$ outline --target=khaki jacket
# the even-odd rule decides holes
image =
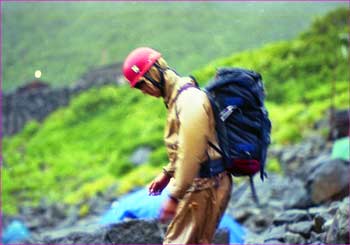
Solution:
[[[183,78],[176,75],[172,70],[166,71],[166,83],[164,101],[168,108],[167,124],[165,130],[164,139],[167,149],[169,161],[168,165],[164,169],[170,174],[175,177],[170,191],[170,195],[178,199],[182,199],[186,192],[195,190],[208,188],[214,185],[214,179],[197,179],[200,168],[200,164],[208,160],[208,154],[211,159],[217,159],[221,156],[207,144],[209,141],[218,146],[215,128],[215,122],[211,106],[209,100],[204,92],[195,88],[189,88],[182,92],[174,102],[179,89],[187,83],[195,83],[192,79],[188,77]]]

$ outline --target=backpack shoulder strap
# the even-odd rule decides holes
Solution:
[[[176,117],[179,118],[178,111],[176,107],[176,102],[180,94],[186,90],[190,88],[195,88],[199,89],[200,88],[196,85],[198,84],[187,83],[186,84],[179,88],[175,97],[173,100],[173,104],[174,102],[175,104]]]
[[[173,102],[174,104],[177,100],[180,94],[184,91],[188,89],[194,87],[192,88],[196,88],[199,89],[197,85],[195,84],[190,83],[186,83],[186,84],[179,88],[179,90],[178,90],[176,95],[174,99],[173,98]]]

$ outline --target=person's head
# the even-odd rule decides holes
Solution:
[[[161,53],[153,49],[146,47],[142,47],[134,50],[127,56],[124,62],[123,67],[123,72],[124,76],[129,82],[131,87],[141,89],[141,91],[147,94],[157,97],[163,96],[164,92],[164,86],[165,81],[164,76],[164,71],[168,69],[168,66],[165,60],[161,57]]]

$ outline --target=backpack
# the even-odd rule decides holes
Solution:
[[[210,143],[209,144],[222,155],[224,159],[225,169],[235,176],[252,176],[260,171],[260,176],[262,180],[266,177],[265,166],[268,145],[270,144],[271,123],[268,116],[268,113],[264,105],[265,94],[263,82],[260,74],[249,70],[238,68],[223,68],[218,70],[215,78],[204,90],[208,97],[212,107],[216,123],[216,130],[217,136],[221,150]]]
[[[217,71],[215,78],[203,89],[208,97],[211,104],[215,119],[217,136],[220,149],[210,142],[209,145],[222,155],[222,161],[209,160],[208,164],[202,165],[200,172],[204,176],[213,176],[225,170],[236,176],[249,176],[250,183],[254,200],[259,206],[259,203],[254,186],[253,177],[256,173],[260,172],[260,177],[263,181],[266,176],[265,165],[268,147],[270,143],[271,124],[264,103],[265,96],[264,87],[261,75],[253,71],[240,68],[222,68]],[[188,84],[178,90],[178,95],[188,88],[194,86]]]

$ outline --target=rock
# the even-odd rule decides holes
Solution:
[[[256,233],[260,233],[265,231],[267,228],[271,226],[273,219],[275,215],[274,210],[268,208],[264,210],[261,210],[257,215],[253,215],[247,220],[243,223],[244,227],[245,227],[251,231]]]
[[[348,171],[348,167],[343,160],[336,159],[327,162],[318,167],[315,171],[310,173],[307,181],[307,185],[310,191],[312,202],[316,204],[332,199],[346,196],[349,192],[348,188],[349,184]]]
[[[285,234],[284,241],[285,243],[290,244],[305,244],[306,241],[304,237],[298,234],[293,233],[289,232],[286,232]]]
[[[304,186],[304,184],[301,180],[294,178],[286,177],[271,174],[263,183],[257,175],[254,179],[257,194],[261,205],[264,206],[270,206],[278,203],[278,206],[282,201],[283,206],[278,208],[292,208],[305,207],[309,206],[311,202],[308,197],[308,194]],[[239,186],[236,192],[236,188],[233,189],[232,198],[233,201],[230,208],[236,210],[245,209],[248,207],[257,207],[253,201],[252,197],[251,190],[248,183],[242,183],[243,186]],[[234,212],[233,210],[232,215],[235,216]]]
[[[285,233],[287,232],[286,227],[286,225],[280,225],[282,226],[278,226],[270,228],[269,230],[262,235],[263,237],[264,243],[268,243],[269,244],[274,241],[278,241],[284,243],[285,241]]]
[[[214,238],[212,242],[212,244],[229,244],[230,239],[229,234],[230,233],[226,230],[219,229],[221,230],[216,231]]]
[[[104,232],[102,231],[97,231],[93,233],[79,232],[75,232],[71,233],[64,237],[56,238],[52,239],[48,237],[45,237],[42,242],[45,244],[101,244],[99,243],[110,244],[104,238]]]
[[[284,203],[284,207],[288,209],[293,208],[305,208],[311,205],[311,201],[307,192],[307,191],[302,182],[296,179],[290,179],[289,183],[289,187],[285,189],[285,190],[282,194]],[[299,191],[294,191],[297,190]]]
[[[290,223],[287,227],[287,230],[293,233],[297,233],[301,235],[305,238],[309,238],[310,236],[311,231],[313,227],[313,222],[311,221],[301,221],[303,222],[299,222],[291,224]]]
[[[311,221],[311,218],[307,211],[305,210],[291,209],[293,210],[287,210],[283,212],[273,220],[273,224],[276,225],[289,224],[298,222],[303,221]]]
[[[145,163],[148,162],[150,154],[151,154],[152,150],[150,147],[138,147],[131,156],[129,161],[135,165],[140,165]]]
[[[245,239],[244,244],[263,244],[264,242],[263,236],[259,234],[254,233],[248,230],[246,234],[246,235]]]
[[[281,162],[287,165],[288,165],[296,159],[296,154],[298,150],[298,149],[299,148],[291,146],[293,147],[289,147],[285,149],[281,155]]]
[[[259,212],[259,210],[257,209],[239,209],[234,212],[234,217],[238,222],[242,223],[246,221],[249,217],[257,215]]]
[[[348,180],[342,176],[349,172],[347,163],[337,160],[332,160],[329,146],[324,141],[314,137],[301,144],[289,147],[286,154],[284,148],[276,148],[269,154],[275,154],[275,157],[283,157],[288,163],[286,176],[271,174],[263,183],[257,175],[254,179],[257,194],[260,200],[261,205],[257,206],[253,200],[249,183],[243,181],[233,188],[227,213],[232,216],[247,229],[245,244],[314,244],[337,243],[349,243],[348,227],[349,197],[339,202],[340,197],[346,194],[341,187],[344,182],[348,185]],[[21,208],[21,215],[24,221],[31,223],[32,243],[81,243],[101,243],[105,244],[116,243],[161,243],[163,238],[166,227],[162,226],[155,221],[133,220],[102,228],[98,223],[96,219],[104,209],[104,205],[113,202],[116,185],[105,192],[90,200],[85,200],[92,210],[85,219],[79,220],[76,207],[69,212],[66,207],[50,207],[44,203],[36,209]],[[228,244],[228,233],[224,231],[219,231],[214,238],[214,243]],[[338,188],[333,188],[334,182],[338,182]],[[4,218],[5,222],[11,222],[10,218]],[[140,162],[149,156],[142,156]],[[296,166],[298,166],[294,172],[290,171]],[[52,220],[48,220],[50,216],[55,216]],[[94,220],[91,215],[96,215]],[[46,229],[42,226],[47,225]]]
[[[325,163],[331,161],[331,157],[329,153],[321,153],[315,158],[311,159],[307,162],[308,163],[303,165],[291,175],[303,181],[304,182],[309,178],[310,174],[314,172],[314,171]]]
[[[157,222],[153,221],[132,220],[122,223],[113,225],[107,232],[104,239],[110,243],[117,244],[162,244],[162,239],[164,235],[164,230],[161,229]]]
[[[319,234],[312,231],[311,234],[310,238],[308,239],[308,243],[311,244],[311,243],[314,244],[325,244],[326,238],[326,233],[321,233]]]
[[[29,239],[24,242],[31,244],[161,244],[163,240],[166,229],[166,226],[163,225],[154,220],[131,220],[105,227],[100,226],[95,223],[97,222],[90,222],[81,225],[80,229],[67,229],[58,231],[46,232],[39,234],[42,236],[35,235],[30,239]],[[214,240],[214,244],[229,244],[229,233],[224,230],[218,230],[215,235]]]
[[[350,244],[349,227],[349,213],[350,211],[349,204],[350,206],[349,197],[346,197],[340,204],[338,210],[335,215],[333,222],[328,232],[327,231],[327,235],[326,239],[327,243],[336,244]]]
[[[324,232],[323,228],[323,224],[327,221],[326,220],[323,216],[319,215],[316,215],[314,219],[314,230],[316,233],[320,233]]]
[[[78,221],[79,214],[79,210],[78,207],[74,206],[70,206],[67,210],[67,218],[58,225],[57,228],[61,228],[70,227],[77,223]]]

